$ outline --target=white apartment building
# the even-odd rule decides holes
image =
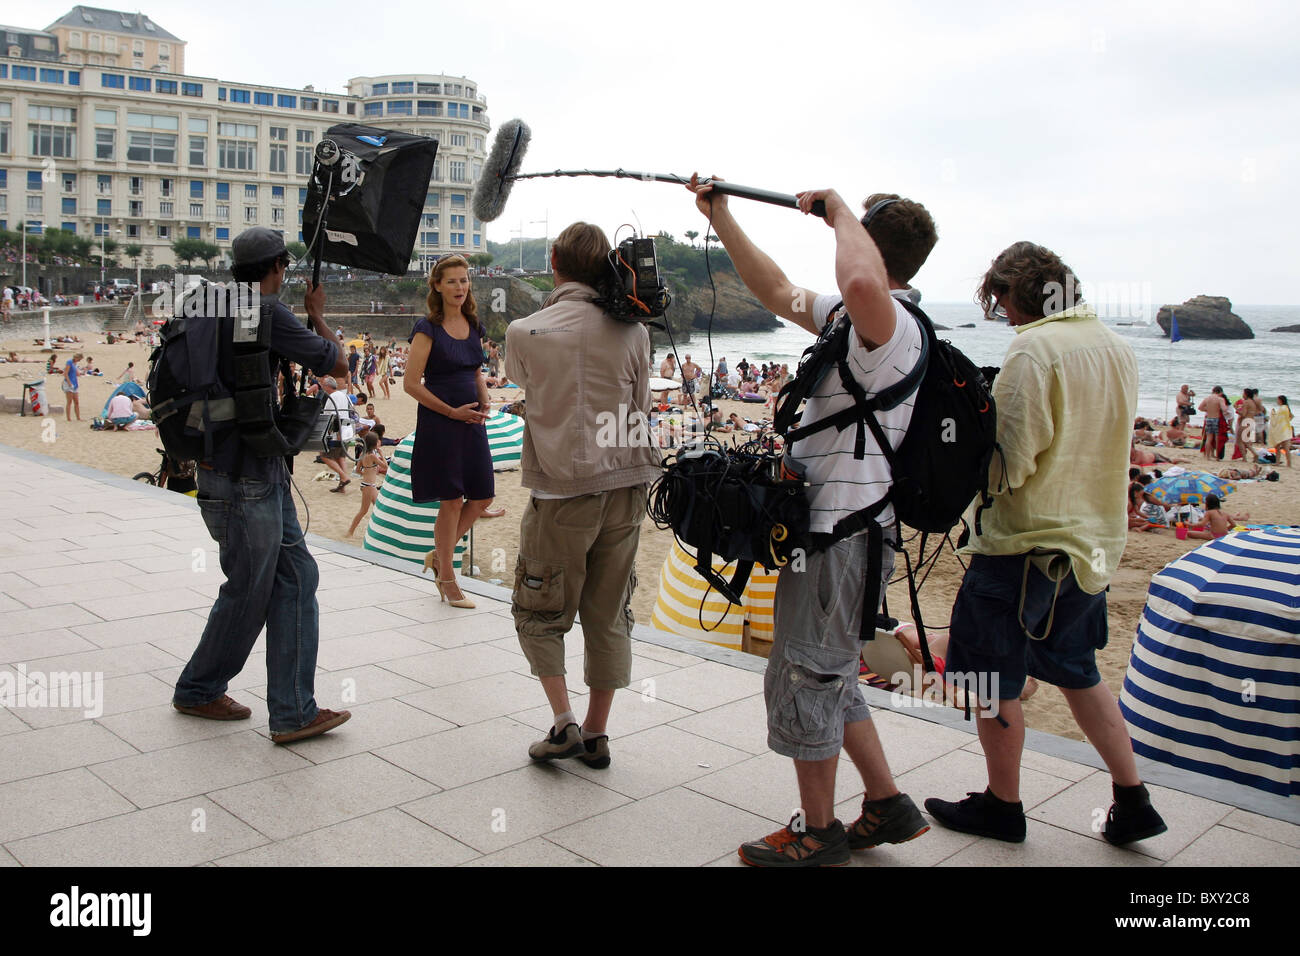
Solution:
[[[471,191],[484,162],[489,125],[485,102],[472,80],[455,76],[407,74],[352,79],[345,94],[273,87],[167,72],[156,58],[151,67],[129,68],[119,52],[117,66],[74,63],[71,57],[86,58],[93,36],[81,29],[83,48],[32,58],[23,42],[9,43],[0,62],[0,228],[15,229],[24,221],[32,233],[55,228],[144,246],[142,265],[174,264],[171,242],[183,237],[215,243],[228,258],[230,241],[244,228],[261,224],[301,240],[302,211],[315,146],[332,124],[351,122],[431,136],[441,143],[412,260],[424,269],[441,254],[484,251],[483,229],[470,210]],[[154,56],[163,48],[179,63],[185,44],[142,16],[79,7],[45,31],[24,31],[45,47],[47,37],[70,31],[84,9],[102,21],[109,13],[119,23],[148,23],[155,33]],[[135,42],[124,32],[113,46]],[[107,35],[94,44],[106,48]]]

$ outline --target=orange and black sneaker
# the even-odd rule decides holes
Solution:
[[[757,841],[743,844],[737,852],[746,865],[761,867],[811,867],[848,865],[851,855],[845,829],[838,819],[832,821],[826,828],[818,829],[804,826],[797,830],[793,829],[797,818],[786,827]]]
[[[864,795],[862,816],[848,829],[847,840],[851,849],[857,850],[873,848],[884,843],[896,844],[910,841],[929,831],[929,824],[907,794],[899,793],[891,797],[879,800],[868,800]]]

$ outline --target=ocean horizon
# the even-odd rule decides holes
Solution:
[[[1173,413],[1175,396],[1184,382],[1196,391],[1198,401],[1219,384],[1230,397],[1239,396],[1244,388],[1258,388],[1267,408],[1273,405],[1277,395],[1286,395],[1293,404],[1300,395],[1300,333],[1274,333],[1273,328],[1300,324],[1300,304],[1233,304],[1233,311],[1255,332],[1254,340],[1183,340],[1173,344],[1155,322],[1155,309],[1145,310],[1145,314],[1108,316],[1103,320],[1132,346],[1138,361],[1140,381],[1137,413],[1164,418]],[[689,343],[676,342],[679,359],[689,353],[699,365],[713,368],[725,356],[731,369],[743,357],[752,363],[781,362],[795,369],[801,354],[814,340],[808,332],[782,319],[780,328],[763,331],[712,333],[712,360],[707,329],[694,329]],[[974,302],[923,302],[922,306],[935,324],[949,327],[938,335],[956,345],[978,366],[1000,366],[1015,333],[1007,324],[985,320]],[[670,349],[665,341],[656,344],[656,365]],[[958,328],[973,323],[975,328]]]

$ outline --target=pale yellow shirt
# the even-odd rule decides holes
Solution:
[[[1091,307],[1084,304],[1019,327],[993,387],[997,413],[997,435],[1006,464],[995,454],[989,482],[994,503],[981,515],[982,530],[963,551],[991,555],[1021,554],[1038,548],[1067,553],[1081,589],[1090,594],[1103,591],[1118,566],[1127,538],[1126,493],[1133,420],[1137,404],[1138,376],[1136,357],[1126,341],[1100,323]]]

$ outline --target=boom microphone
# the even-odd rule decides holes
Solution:
[[[485,163],[472,202],[474,214],[480,221],[487,222],[496,220],[504,210],[505,203],[520,167],[531,136],[530,128],[521,119],[512,119],[503,124],[498,131],[492,150]]]
[[[520,179],[566,177],[628,178],[649,182],[664,182],[687,185],[690,178],[674,174],[636,172],[622,169],[610,170],[557,170],[550,172],[522,174],[518,171],[531,136],[530,128],[520,120],[514,119],[502,125],[483,169],[472,203],[476,217],[483,222],[495,221],[502,213],[513,182]],[[798,201],[795,196],[718,180],[702,180],[713,186],[714,192],[798,209]],[[825,219],[825,203],[820,200],[813,203],[812,213]]]

